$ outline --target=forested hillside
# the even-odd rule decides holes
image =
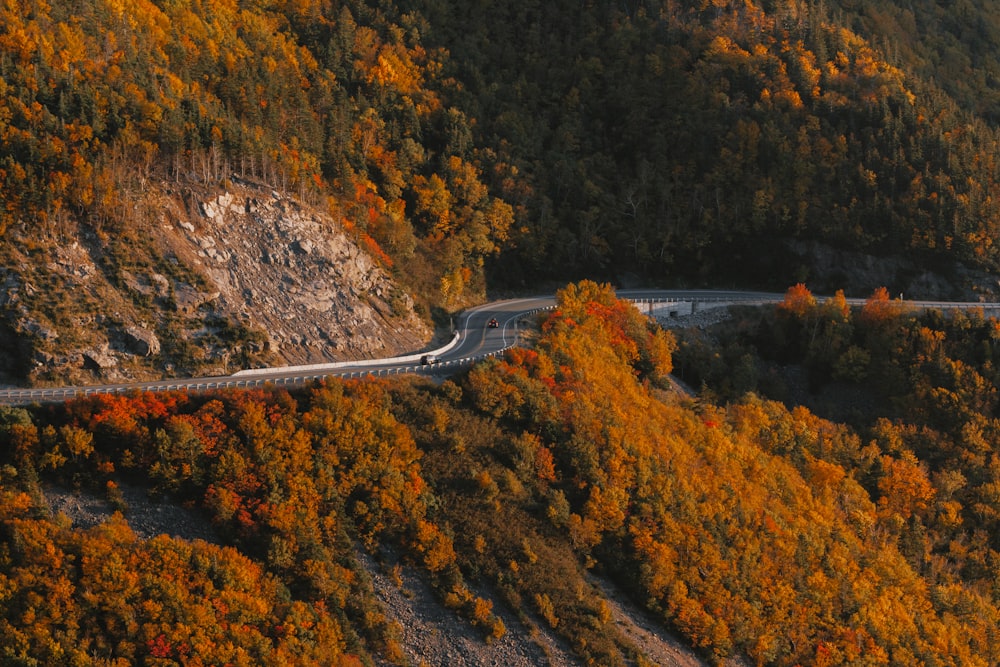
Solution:
[[[931,268],[955,279],[955,261],[988,271],[997,268],[997,59],[992,48],[999,28],[992,4],[967,0],[945,8],[932,1],[775,2],[671,0],[659,2],[466,2],[395,0],[380,2],[134,2],[17,0],[0,9],[0,217],[6,285],[19,290],[16,304],[7,299],[5,336],[26,353],[69,329],[67,311],[99,312],[103,299],[54,298],[67,281],[57,249],[77,243],[97,260],[99,272],[137,306],[136,321],[158,319],[126,276],[158,274],[198,283],[198,269],[160,247],[147,230],[160,222],[158,195],[178,197],[195,185],[225,193],[234,177],[285,192],[323,211],[383,263],[420,302],[447,310],[481,296],[488,286],[523,287],[541,279],[632,274],[654,281],[770,283],[778,288],[802,279],[831,280],[790,242],[809,242],[854,252],[902,257],[910,270]]]
[[[922,378],[899,418],[851,427],[747,393],[724,406],[665,390],[676,342],[606,288],[584,282],[561,291],[558,310],[545,318],[535,350],[518,350],[440,385],[424,381],[333,381],[294,393],[281,390],[193,395],[98,396],[48,408],[3,410],[0,491],[0,656],[8,663],[156,664],[161,658],[192,663],[369,664],[374,655],[393,664],[406,664],[396,631],[381,613],[354,550],[362,547],[379,559],[395,553],[432,583],[442,604],[477,630],[486,643],[507,633],[493,604],[516,610],[521,623],[544,625],[588,665],[650,665],[614,622],[595,575],[618,582],[664,626],[674,629],[712,664],[733,656],[761,665],[989,665],[998,663],[997,512],[994,405],[997,387],[983,356],[997,338],[974,321],[917,320],[877,299],[857,313],[792,294],[775,317],[791,346],[807,344],[813,324],[850,359],[872,358],[865,370],[891,379],[892,361],[874,361],[880,349],[905,341],[921,361],[909,367]],[[134,482],[204,512],[215,524],[219,545],[169,537],[139,540],[121,520],[83,531],[47,513],[38,478],[106,496],[126,510],[117,485]],[[986,398],[973,405],[950,398],[975,383]],[[980,332],[970,344],[952,337],[958,330]]]
[[[517,256],[528,267],[554,266],[619,270],[625,266],[649,276],[778,277],[790,285],[789,269],[817,279],[807,266],[782,269],[780,239],[812,239],[877,254],[903,254],[944,265],[949,256],[991,268],[996,266],[996,133],[994,112],[996,60],[987,46],[996,35],[996,10],[986,2],[945,9],[936,3],[846,2],[677,2],[589,3],[585,11],[574,11],[569,3],[437,3],[429,14],[432,34],[451,49],[451,61],[484,141],[503,159],[518,166],[531,191],[517,191],[530,211]]]
[[[119,237],[149,221],[137,219],[127,202],[153,178],[221,182],[235,175],[257,179],[339,212],[344,225],[376,238],[389,251],[404,259],[414,251],[414,237],[428,241],[444,273],[459,282],[452,289],[461,292],[462,267],[472,266],[504,240],[511,222],[510,207],[489,194],[470,152],[469,122],[462,112],[442,101],[441,52],[425,49],[420,42],[421,17],[388,15],[363,3],[138,3],[97,2],[13,3],[4,8],[2,41],[4,226],[34,236],[61,236],[84,224],[113,247]]]
[[[228,296],[213,296],[212,265],[261,267],[308,312],[340,287],[380,318],[438,320],[496,290],[533,289],[552,279],[636,277],[651,283],[836,284],[850,267],[812,263],[802,248],[822,248],[890,267],[890,280],[936,270],[936,291],[969,291],[968,272],[1000,270],[998,189],[1000,14],[987,0],[827,0],[421,1],[11,0],[0,5],[0,344],[3,381],[60,381],[54,358],[129,334],[136,373],[167,374],[263,363],[270,341],[246,319],[262,282],[246,275]],[[910,313],[866,274],[853,280],[874,294],[864,308],[850,309],[842,294],[819,301],[801,284],[775,309],[743,311],[710,333],[665,334],[603,286],[584,280],[560,291],[558,311],[539,320],[536,343],[444,381],[326,382],[299,391],[97,396],[61,405],[0,410],[0,662],[7,664],[407,664],[399,633],[380,608],[357,552],[419,571],[445,607],[490,643],[508,632],[494,605],[558,637],[586,664],[646,665],[651,659],[619,630],[596,576],[613,582],[713,664],[731,657],[762,665],[1000,664],[1000,461],[997,457],[1000,330],[984,313]],[[202,513],[214,524],[218,543],[138,537],[123,520],[83,530],[47,508],[46,484],[102,496],[124,511],[126,482]],[[320,252],[293,227],[302,221],[349,240],[298,279],[291,269]],[[105,373],[100,352],[71,372],[92,381]],[[255,224],[243,249],[252,264],[222,242]],[[671,371],[700,390],[697,399],[670,389]]]
[[[391,17],[362,3],[345,5],[115,2],[44,3],[9,3],[0,10],[0,216],[7,324],[1,331],[24,358],[10,370],[15,377],[40,362],[37,350],[52,355],[81,343],[73,339],[81,329],[102,330],[110,340],[116,328],[150,322],[159,336],[179,343],[150,361],[193,372],[185,348],[210,347],[221,337],[246,346],[245,321],[208,304],[196,305],[200,319],[185,330],[176,325],[180,285],[212,292],[204,269],[159,241],[162,222],[172,223],[171,209],[194,210],[192,228],[204,223],[197,202],[250,183],[266,198],[272,189],[295,197],[356,241],[387,270],[396,270],[400,290],[418,294],[420,303],[451,308],[484,291],[481,261],[506,241],[513,219],[511,207],[488,190],[480,167],[472,160],[469,118],[441,99],[441,91],[452,85],[440,73],[444,53],[421,46],[419,16]],[[66,259],[66,248],[79,248],[108,289],[74,289],[77,258]],[[170,284],[163,303],[151,303],[149,292],[134,285]],[[282,249],[250,248],[243,252],[281,253]]]

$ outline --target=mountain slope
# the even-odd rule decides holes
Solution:
[[[280,340],[290,360],[319,359],[335,354],[364,354],[401,345],[401,328],[415,329],[406,292],[422,294],[423,320],[429,320],[429,304],[452,308],[482,294],[481,260],[503,239],[510,224],[510,207],[487,192],[476,166],[464,159],[462,115],[440,103],[436,58],[421,47],[415,36],[364,5],[328,7],[301,5],[176,2],[117,3],[85,0],[54,5],[28,0],[0,8],[0,230],[5,231],[0,258],[15,298],[6,300],[3,334],[16,355],[6,369],[9,381],[88,379],[71,368],[90,346],[99,347],[87,363],[102,372],[114,364],[102,346],[119,347],[113,329],[144,328],[161,339],[161,354],[116,371],[119,377],[220,367],[214,336],[233,349],[238,365],[260,363],[263,342],[232,297],[223,298],[223,308],[202,307],[200,323],[177,318],[172,302],[158,294],[163,278],[212,295],[212,277],[174,256],[169,236],[158,232],[164,213],[178,208],[197,227],[199,201],[168,201],[191,190],[195,200],[227,193],[234,178],[265,185],[258,199],[268,200],[273,189],[330,219],[321,226],[342,230],[396,280],[399,288],[379,287],[372,302],[392,302],[385,316],[404,318],[389,326],[384,341],[350,342],[345,327],[370,329],[353,314],[339,313],[343,328],[313,317],[299,334],[312,342]],[[290,290],[319,291],[304,298],[322,311],[334,292],[361,294],[371,285],[291,276]],[[78,281],[99,274],[123,293],[74,291]],[[273,328],[286,314],[273,298],[261,320]],[[318,326],[337,342],[327,351],[313,350]],[[371,307],[358,297],[345,307],[363,312]],[[87,277],[57,268],[81,263]],[[426,341],[424,324],[415,338]]]
[[[813,241],[877,255],[901,255],[914,264],[949,272],[955,259],[991,270],[997,267],[996,127],[969,99],[989,100],[990,89],[962,71],[939,86],[933,78],[948,71],[941,59],[963,47],[949,38],[946,54],[933,49],[951,32],[995,19],[995,8],[984,6],[949,15],[947,23],[921,19],[913,35],[867,18],[894,3],[706,2],[589,3],[585,12],[564,3],[410,3],[426,7],[435,38],[450,49],[455,76],[469,84],[463,101],[479,121],[477,134],[504,161],[516,165],[526,181],[509,192],[530,211],[527,234],[505,268],[546,272],[552,265],[612,275],[625,269],[660,278],[676,276],[700,280],[749,280],[782,288],[801,279],[829,280],[781,242],[786,239]],[[897,43],[917,39],[921,60],[901,58]],[[925,19],[934,13],[935,2],[908,3]],[[967,89],[957,101],[945,91]]]
[[[806,410],[747,395],[724,407],[666,391],[674,341],[606,287],[584,282],[560,291],[558,309],[543,319],[536,350],[515,350],[440,385],[417,377],[378,381],[332,381],[290,392],[275,388],[242,392],[99,395],[57,406],[0,410],[0,639],[6,658],[57,663],[59,654],[134,661],[171,654],[212,663],[246,650],[261,664],[327,664],[333,660],[406,664],[406,650],[357,557],[358,544],[398,582],[417,572],[448,612],[468,623],[456,648],[503,640],[511,610],[520,624],[541,626],[587,664],[647,665],[659,649],[619,623],[606,578],[714,665],[730,660],[766,665],[841,664],[995,664],[1000,657],[995,637],[1000,611],[995,588],[998,465],[989,440],[996,432],[995,327],[981,318],[945,320],[932,312],[919,321],[885,297],[854,312],[834,299],[820,306],[796,289],[772,317],[792,345],[808,345],[810,325],[820,322],[815,343],[838,341],[851,376],[872,385],[871,394],[903,390],[909,424],[878,420],[870,430],[827,421]],[[38,474],[64,485],[79,484],[126,505],[119,481],[132,481],[205,513],[223,546],[162,536],[140,541],[120,519],[84,531],[43,513]],[[890,344],[923,361],[908,364],[916,383],[875,352]]]
[[[893,291],[907,288],[914,273],[937,272],[927,283],[971,287],[970,268],[989,272],[1000,267],[997,133],[992,88],[996,64],[987,47],[997,21],[993,6],[969,0],[942,21],[936,3],[922,0],[902,8],[875,0],[834,3],[667,0],[660,2],[513,2],[473,3],[390,1],[200,3],[188,0],[130,3],[84,0],[56,4],[20,0],[0,8],[0,227],[6,232],[0,258],[16,282],[33,282],[51,296],[67,280],[34,278],[76,242],[123,266],[140,238],[155,272],[165,276],[166,250],[146,243],[159,215],[144,193],[175,188],[225,192],[234,177],[260,183],[325,212],[390,271],[401,289],[438,316],[482,298],[489,286],[527,288],[535,281],[580,276],[638,276],[648,281],[741,282],[780,288],[805,279],[835,289],[844,272],[824,268],[810,248],[893,260],[898,269],[883,279]],[[23,329],[24,313],[8,306],[4,334],[19,353],[6,370],[13,379],[27,377],[39,339],[71,339],[74,304],[24,299],[19,303],[43,328]],[[226,312],[224,326],[238,331],[240,320]],[[988,280],[976,278],[980,291],[996,289]],[[58,355],[82,350],[67,343]]]
[[[278,365],[385,356],[422,347],[433,335],[427,324],[415,315],[413,302],[366,248],[359,247],[329,215],[257,185],[230,183],[229,188],[149,185],[133,204],[148,213],[148,219],[114,241],[86,231],[66,246],[50,244],[25,253],[10,245],[4,301],[12,318],[7,340],[21,346],[31,365],[26,372],[31,381],[88,382],[95,378],[112,381],[178,374],[224,374],[263,363]],[[8,368],[8,380],[21,379]],[[7,237],[27,241],[24,236],[9,233]]]

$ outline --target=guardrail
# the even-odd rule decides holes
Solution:
[[[444,354],[458,344],[459,336],[457,331],[451,342],[437,350],[383,360],[379,363],[394,364],[381,368],[358,368],[373,363],[369,361],[340,362],[273,369],[253,369],[228,376],[191,382],[140,383],[130,385],[0,390],[0,404],[15,405],[61,402],[76,398],[105,394],[116,395],[139,391],[149,392],[187,391],[194,392],[233,389],[259,388],[269,385],[282,387],[303,385],[330,377],[357,379],[368,377],[385,377],[414,373],[430,375],[446,374],[491,357],[498,357],[512,347],[513,343],[495,351],[427,364],[414,363],[426,355]],[[518,317],[526,317],[555,307],[551,306],[518,313]],[[272,375],[283,372],[290,374],[276,377]]]
[[[516,341],[490,352],[426,364],[417,363],[423,356],[444,354],[458,345],[459,335],[457,331],[451,342],[437,350],[378,361],[387,366],[378,368],[359,368],[373,363],[369,361],[357,361],[241,371],[230,376],[186,382],[178,381],[105,386],[21,389],[0,390],[0,404],[17,405],[60,402],[75,398],[104,394],[123,394],[139,391],[157,392],[176,391],[198,392],[225,389],[245,389],[266,386],[299,386],[330,377],[353,379],[368,377],[384,377],[414,373],[430,375],[442,375],[491,357],[498,357],[515,345]],[[678,297],[622,297],[634,303],[772,303],[781,301],[782,295],[769,296],[756,294],[741,298],[737,295],[730,294],[719,296],[705,295]],[[1000,312],[1000,303],[903,302],[907,306],[922,309],[979,309]],[[540,312],[554,310],[557,306],[551,305],[516,313],[517,318],[529,317]],[[846,301],[852,305],[863,305],[867,300],[852,298]]]
[[[297,372],[320,371],[355,368],[370,365],[372,360],[363,360],[359,361],[335,362],[296,366],[279,368],[249,369],[236,372],[232,376],[247,376],[268,374],[278,371]],[[396,357],[380,360],[381,363],[390,364],[404,364],[419,361],[423,356],[430,355],[438,356],[446,353],[455,347],[461,338],[457,330],[448,344],[437,349]]]

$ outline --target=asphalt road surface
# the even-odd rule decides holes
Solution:
[[[522,319],[556,305],[553,295],[497,301],[472,308],[459,315],[453,340],[441,348],[392,358],[298,366],[291,366],[241,371],[234,375],[118,384],[51,388],[0,389],[0,404],[15,405],[64,401],[76,397],[101,393],[125,393],[133,391],[200,391],[229,388],[250,388],[270,384],[281,386],[298,386],[327,377],[387,376],[404,373],[449,374],[482,359],[499,354],[517,343]],[[630,300],[642,307],[676,303],[679,311],[687,307],[686,314],[711,303],[774,303],[782,300],[785,295],[776,293],[714,290],[644,290],[618,290],[619,298]],[[1000,304],[983,303],[913,302],[908,300],[906,304],[918,308],[982,308],[993,311],[1000,310]],[[864,299],[848,299],[852,304],[862,304]],[[487,326],[491,319],[497,319],[496,328]]]

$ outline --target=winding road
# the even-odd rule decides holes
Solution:
[[[472,308],[460,314],[452,341],[440,348],[384,359],[245,370],[229,376],[222,376],[102,385],[50,388],[0,389],[0,404],[13,405],[61,402],[72,398],[103,393],[125,393],[135,391],[201,391],[232,388],[250,388],[270,384],[281,386],[298,386],[327,377],[344,377],[385,376],[405,373],[448,374],[482,359],[499,354],[516,344],[522,319],[540,311],[553,308],[556,304],[553,295],[495,301]],[[641,308],[665,308],[672,314],[685,315],[713,305],[736,303],[775,303],[784,299],[784,294],[764,292],[709,290],[665,290],[618,290],[617,297],[634,302]],[[991,311],[1000,310],[1000,303],[906,301],[906,305],[918,308],[980,308]],[[854,305],[864,304],[865,299],[847,299]],[[491,319],[497,319],[498,326],[493,328],[486,326]]]

